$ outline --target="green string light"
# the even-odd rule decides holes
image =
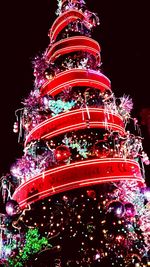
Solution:
[[[8,260],[9,266],[12,267],[23,267],[25,263],[29,260],[30,256],[35,254],[39,252],[44,248],[49,248],[53,247],[49,244],[49,240],[45,237],[40,237],[38,230],[39,229],[29,229],[26,234],[25,242],[23,248],[19,250],[19,252],[16,256],[16,257],[11,258],[11,256]]]

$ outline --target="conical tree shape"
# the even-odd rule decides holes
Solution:
[[[126,126],[133,122],[130,112],[133,106],[132,100],[126,95],[120,98],[116,98],[111,88],[111,82],[101,71],[100,45],[91,37],[93,28],[100,23],[96,14],[87,10],[84,0],[58,1],[57,18],[49,30],[50,44],[41,57],[37,56],[34,62],[35,88],[24,101],[24,106],[19,120],[24,132],[24,156],[11,167],[11,181],[15,187],[11,202],[7,203],[7,213],[9,217],[9,231],[14,235],[14,227],[21,239],[21,245],[17,240],[11,251],[8,261],[10,266],[53,266],[67,267],[82,266],[86,267],[99,266],[149,266],[149,251],[150,247],[149,240],[150,231],[149,190],[145,185],[143,163],[149,164],[149,160],[142,146],[142,138],[138,134],[138,126],[135,121],[135,132],[131,133],[127,130]]]

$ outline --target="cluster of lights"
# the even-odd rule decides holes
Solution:
[[[139,227],[139,217],[133,213],[131,217],[125,212],[120,211],[118,204],[121,200],[114,196],[116,188],[112,185],[108,185],[107,190],[100,186],[95,188],[81,189],[49,198],[32,205],[32,209],[25,214],[22,221],[27,227],[36,227],[39,229],[42,236],[47,236],[52,238],[52,244],[58,249],[58,255],[64,264],[66,249],[70,250],[68,258],[67,258],[65,263],[67,267],[78,262],[79,266],[87,266],[87,264],[99,266],[104,263],[108,266],[130,266],[130,264],[134,263],[133,267],[142,266],[148,266],[148,256],[144,258],[145,246],[144,237]]]

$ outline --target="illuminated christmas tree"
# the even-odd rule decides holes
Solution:
[[[37,56],[33,62],[35,80],[33,89],[24,101],[23,107],[16,112],[17,119],[14,125],[14,132],[19,132],[19,141],[24,143],[24,155],[12,167],[9,174],[1,178],[1,184],[3,201],[6,205],[6,215],[1,216],[1,261],[3,265],[17,267],[25,266],[66,267],[127,266],[150,266],[150,189],[146,187],[145,180],[144,164],[149,164],[149,159],[143,149],[139,126],[137,120],[132,118],[130,113],[133,107],[132,99],[128,96],[116,97],[111,88],[111,82],[101,71],[100,45],[91,36],[93,27],[99,25],[99,20],[96,14],[87,10],[84,0],[58,0],[57,18],[49,30],[50,43],[47,49],[41,56]],[[130,128],[135,130],[130,132]]]

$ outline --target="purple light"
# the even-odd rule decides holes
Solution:
[[[100,254],[98,253],[94,256],[94,260],[96,260],[100,259]]]
[[[126,216],[131,217],[133,217],[135,214],[135,209],[133,204],[131,203],[126,203],[125,206],[125,210]]]
[[[19,212],[19,207],[17,202],[13,200],[9,200],[6,204],[6,212],[9,216],[13,216],[13,215],[17,214],[18,210]]]
[[[12,206],[8,206],[6,209],[7,214],[11,216],[12,216],[14,212],[14,208]]]
[[[150,201],[150,187],[145,187],[141,189],[141,192],[144,196],[147,201]]]
[[[122,213],[122,208],[117,208],[116,210],[116,214],[119,215],[123,214]]]
[[[108,212],[111,213],[116,216],[120,218],[121,217],[124,215],[124,211],[125,211],[123,203],[122,203],[119,201],[112,201],[108,206]]]
[[[148,202],[149,200],[150,202],[150,188],[146,187],[148,188],[145,188],[144,193],[144,195]]]

